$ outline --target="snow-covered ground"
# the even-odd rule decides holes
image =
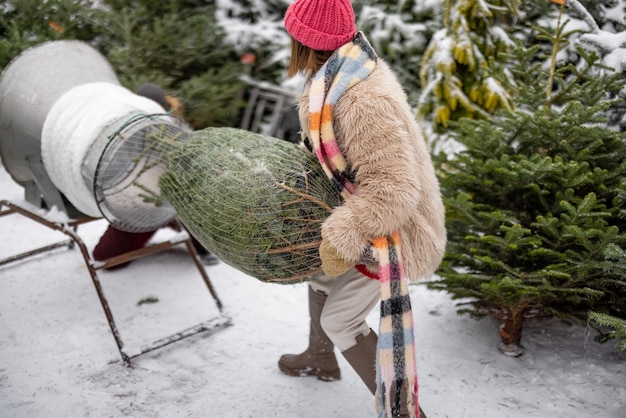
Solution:
[[[307,298],[306,285],[265,284],[222,263],[206,269],[233,325],[211,333],[196,335],[134,359],[132,368],[124,368],[84,262],[78,250],[62,250],[0,267],[0,418],[108,417],[165,418],[173,417],[232,418],[247,417],[356,418],[375,417],[373,397],[340,355],[343,380],[327,383],[311,378],[296,378],[282,375],[276,365],[280,354],[305,349],[308,333]],[[476,321],[457,314],[449,296],[417,285],[411,287],[416,336],[421,404],[429,418],[583,417],[626,418],[626,356],[616,353],[611,345],[595,344],[591,330],[551,320],[524,330],[525,354],[517,359],[501,355],[496,347],[498,342],[497,324],[490,320]],[[124,270],[98,273],[124,342],[132,349],[219,315],[217,308],[186,251],[181,247],[137,260]],[[65,237],[19,215],[0,216],[0,259]],[[0,198],[23,203],[23,190],[0,165]],[[79,234],[91,250],[107,225],[102,220],[79,227]],[[368,318],[373,329],[378,328],[378,313],[376,309]],[[155,239],[165,238],[173,231],[161,230]],[[151,297],[159,300],[155,303],[137,303]]]

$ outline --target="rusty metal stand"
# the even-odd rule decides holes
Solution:
[[[232,324],[231,319],[223,314],[223,305],[218,297],[193,245],[191,238],[187,235],[178,239],[155,244],[99,262],[92,259],[86,246],[77,232],[78,226],[98,219],[87,217],[66,222],[57,222],[24,207],[16,205],[7,200],[0,200],[0,217],[12,214],[20,214],[49,228],[66,234],[70,239],[24,252],[4,259],[0,259],[0,266],[59,248],[66,247],[71,250],[75,245],[79,248],[89,272],[97,294],[103,309],[123,362],[125,366],[131,366],[131,360],[141,355],[199,333],[229,326]],[[220,312],[219,316],[142,347],[134,353],[128,353],[126,350],[96,271],[169,249],[184,243],[191,256]]]

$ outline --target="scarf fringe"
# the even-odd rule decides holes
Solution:
[[[390,387],[390,390],[386,391],[386,386],[381,386],[384,392],[383,396],[377,396],[377,412],[378,418],[382,418],[401,417],[400,412],[402,408],[400,393],[401,393],[402,387],[405,387],[407,398],[406,404],[409,418],[420,418],[419,408],[416,395],[417,385],[417,379],[412,382],[409,382],[409,385],[405,385],[404,382],[398,382]],[[392,393],[397,394],[392,401],[391,397]],[[400,390],[396,389],[400,386]]]

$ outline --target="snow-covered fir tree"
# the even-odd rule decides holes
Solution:
[[[240,56],[249,58],[246,65],[248,75],[256,79],[277,83],[281,82],[285,76],[284,69],[287,63],[289,51],[288,47],[289,43],[288,34],[283,30],[282,18],[290,2],[289,0],[216,0],[216,17],[226,34],[225,41],[235,49]]]
[[[423,54],[433,34],[441,27],[443,4],[443,0],[354,0],[354,4],[358,28],[364,32],[378,53],[393,69],[408,94],[410,103],[416,105],[421,90],[419,77]]]
[[[527,47],[519,44],[510,58],[510,70],[515,83],[501,82],[514,93],[515,111],[501,111],[489,119],[465,118],[452,125],[452,134],[465,148],[456,155],[440,154],[437,159],[446,206],[450,238],[445,259],[439,272],[442,280],[429,283],[432,288],[449,291],[456,298],[467,298],[460,310],[476,316],[491,316],[501,321],[502,350],[508,354],[519,355],[523,324],[530,319],[548,316],[564,316],[585,322],[590,309],[623,315],[625,310],[626,288],[608,272],[604,251],[611,245],[623,246],[626,241],[626,165],[622,157],[626,151],[626,134],[607,125],[607,112],[616,104],[611,96],[623,90],[625,81],[620,73],[604,65],[596,51],[575,47],[580,60],[576,65],[557,59],[569,45],[563,22],[552,35],[545,37],[556,46],[551,56],[545,57],[540,46]]]
[[[423,57],[421,72],[421,82],[422,86],[418,116],[422,119],[433,121],[437,125],[448,126],[448,120],[456,120],[463,117],[480,117],[487,118],[496,110],[502,108],[512,110],[510,92],[504,88],[500,79],[510,79],[510,75],[504,70],[495,78],[495,73],[504,68],[504,54],[514,45],[505,29],[513,22],[518,12],[518,0],[448,0],[445,4],[445,13],[443,17],[443,27],[434,34]]]

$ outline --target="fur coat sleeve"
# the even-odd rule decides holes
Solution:
[[[346,91],[339,100],[334,110],[334,127],[338,145],[355,175],[357,193],[347,198],[343,205],[336,207],[322,225],[322,234],[344,259],[356,264],[369,248],[371,239],[380,236],[386,236],[397,230],[401,232],[403,260],[407,277],[414,279],[431,275],[441,261],[445,245],[444,211],[438,184],[424,138],[407,102],[406,95],[385,62],[380,61],[368,78]],[[300,117],[305,135],[309,133],[308,98],[304,96],[300,102]]]

